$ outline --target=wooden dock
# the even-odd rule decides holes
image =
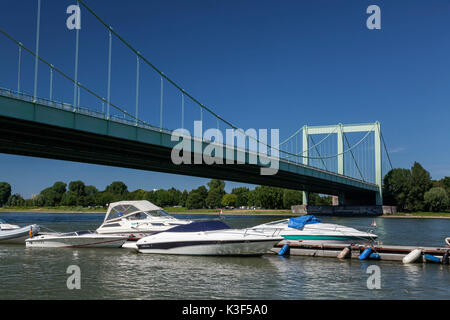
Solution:
[[[450,249],[450,247],[431,247],[409,246],[405,246],[385,245],[381,244],[372,246],[362,245],[351,245],[351,254],[348,256],[355,259],[358,259],[361,253],[368,247],[372,248],[372,251],[381,255],[379,260],[392,261],[402,261],[402,259],[414,249],[422,249],[422,254],[429,254],[437,257],[442,258],[446,251]],[[315,257],[331,257],[336,258],[342,250],[348,246],[344,244],[313,244],[303,243],[299,241],[284,240],[276,245],[272,250],[272,252],[278,254],[284,244],[289,243],[290,255],[308,256]]]

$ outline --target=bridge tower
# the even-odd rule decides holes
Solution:
[[[374,123],[355,125],[347,125],[339,124],[337,126],[303,126],[302,148],[303,164],[305,165],[309,165],[308,151],[309,149],[308,140],[308,135],[331,134],[335,133],[337,136],[337,162],[338,174],[345,175],[344,168],[344,133],[367,132],[374,132],[375,178],[375,183],[378,187],[378,191],[376,195],[376,205],[383,205],[382,190],[382,177],[381,132],[380,124],[378,121]],[[303,204],[307,205],[308,203],[309,194],[307,190],[303,192]],[[338,195],[339,206],[345,204],[345,195],[342,193]]]

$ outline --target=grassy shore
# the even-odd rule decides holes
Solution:
[[[381,217],[392,218],[445,218],[450,219],[450,212],[411,212],[407,213],[401,212],[396,213],[398,214],[392,215],[384,215]]]
[[[227,215],[284,215],[282,216],[288,215],[292,215],[291,210],[280,210],[272,209],[264,210],[260,209],[258,210],[228,209],[222,209],[222,214]],[[219,215],[220,209],[195,209],[189,210],[185,208],[175,207],[170,207],[168,208],[164,208],[168,213],[175,214],[215,214]]]
[[[105,208],[95,208],[73,207],[59,206],[61,207],[1,207],[0,212],[36,212],[59,213],[63,212],[66,213],[106,213],[107,209]],[[257,210],[227,209],[222,209],[222,214],[227,215],[258,215],[262,216],[267,215],[276,215],[285,216],[292,215],[291,210],[281,210],[269,209],[265,210],[261,209]],[[382,218],[446,218],[450,219],[450,212],[416,212],[406,213],[400,212],[394,215],[383,215]],[[201,214],[210,215],[219,214],[220,209],[194,209],[190,210],[182,207],[167,207],[163,209],[171,214]]]
[[[1,207],[0,212],[37,212],[58,213],[62,212],[67,213],[106,213],[106,208],[96,208],[78,207],[74,207],[60,206],[58,207]]]
[[[30,212],[67,213],[106,213],[107,209],[103,208],[94,208],[74,207],[60,206],[58,207],[4,207],[0,208],[0,212]],[[288,210],[244,210],[236,209],[234,210],[222,209],[222,214],[231,215],[233,214],[238,215],[290,215],[292,211]],[[190,210],[186,208],[180,207],[167,207],[163,209],[171,214],[219,214],[220,209],[194,209]]]

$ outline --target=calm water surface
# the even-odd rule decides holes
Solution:
[[[341,261],[335,258],[303,257],[299,256],[283,257],[268,255],[261,257],[203,257],[138,254],[126,249],[67,249],[27,248],[21,245],[0,245],[0,299],[274,299],[278,300],[299,299],[450,299],[450,267],[431,264],[404,265],[398,262],[377,261],[361,262],[355,259]],[[445,237],[450,236],[450,220],[440,219],[396,219],[376,218],[376,232],[383,243],[401,245],[443,246]],[[56,231],[69,231],[95,229],[103,220],[104,214],[30,213],[0,213],[0,218],[14,224],[23,225],[35,223]],[[226,216],[225,221],[233,227],[246,227],[278,219],[279,217]],[[373,218],[338,218],[322,217],[324,222],[336,223],[367,230]],[[66,284],[68,275],[66,271],[69,265],[78,265],[81,270],[81,290],[68,290]],[[381,290],[368,290],[367,281],[370,274],[366,273],[368,267],[374,264],[381,268]],[[176,215],[180,218],[205,218],[205,216],[188,216]]]

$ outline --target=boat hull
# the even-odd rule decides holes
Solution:
[[[69,237],[63,238],[55,236],[55,237],[42,236],[41,239],[39,236],[34,238],[28,239],[26,241],[26,246],[29,247],[52,248],[81,248],[85,247],[90,248],[120,248],[125,242],[127,238],[119,237],[108,237],[102,236],[93,238],[91,237],[85,237],[81,236],[77,237]]]
[[[344,236],[324,235],[320,236],[316,235],[289,235],[283,236],[285,240],[294,240],[299,241],[303,243],[318,244],[349,244],[356,243],[361,244],[370,243],[374,241],[373,237],[349,236]]]
[[[31,236],[36,235],[39,231],[39,226],[35,225],[30,225],[18,229],[2,230],[0,232],[0,243],[3,244],[24,244],[26,239],[30,237],[30,228],[31,230]]]
[[[139,252],[144,253],[162,254],[183,255],[223,256],[260,256],[267,252],[280,241],[279,239],[275,240],[267,240],[239,240],[219,241],[209,240],[187,241],[181,241],[163,242],[147,244],[137,245]]]

